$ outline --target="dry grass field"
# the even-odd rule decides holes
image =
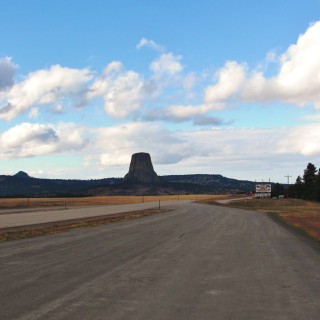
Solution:
[[[89,197],[67,198],[0,198],[0,214],[2,209],[15,208],[24,208],[28,207],[32,208],[43,207],[60,207],[67,206],[65,207],[80,206],[103,205],[128,204],[148,202],[152,202],[174,200],[190,200],[195,201],[212,200],[225,199],[234,197],[234,195],[163,195],[159,196],[107,196]]]
[[[320,242],[320,203],[318,202],[305,201],[297,199],[253,199],[245,201],[244,200],[233,202],[226,205],[229,206],[246,209],[251,209],[272,214],[287,224],[299,230]]]
[[[72,198],[16,198],[0,199],[0,215],[1,209],[32,208],[64,207],[102,205],[129,204],[136,203],[175,200],[189,200],[196,201],[225,199],[234,197],[234,195],[171,195],[167,196],[108,196],[94,197]],[[90,218],[77,219],[70,221],[65,221],[50,223],[35,227],[31,226],[12,228],[12,230],[0,230],[0,241],[15,240],[44,235],[52,233],[63,232],[72,229],[85,227],[89,227],[132,219],[145,217],[151,215],[165,213],[169,209],[149,209],[145,210],[121,214],[115,214],[106,216]]]

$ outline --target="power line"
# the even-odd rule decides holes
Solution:
[[[289,175],[289,174],[285,176],[283,176],[287,178],[287,183],[289,186],[289,181],[290,177],[293,177]]]

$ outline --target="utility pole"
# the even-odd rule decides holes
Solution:
[[[290,177],[293,177],[291,176],[289,174],[285,176],[283,176],[287,178],[287,183],[289,186]]]

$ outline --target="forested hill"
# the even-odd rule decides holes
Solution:
[[[211,187],[215,189],[232,190],[237,191],[244,191],[248,192],[250,191],[254,191],[256,183],[251,181],[243,180],[238,180],[230,178],[225,177],[221,175],[215,174],[190,174],[188,175],[174,175],[162,176],[166,181],[170,182],[187,183],[191,183]]]
[[[0,175],[0,197],[39,197],[78,196],[112,194],[122,194],[122,189],[126,195],[128,193],[123,178],[111,178],[92,180],[84,180],[44,179],[30,177],[27,173],[19,171],[16,175],[11,176],[5,175]],[[220,175],[211,174],[192,174],[190,175],[179,175],[161,176],[163,182],[159,187],[159,193],[181,193],[185,192],[228,193],[237,193],[254,191],[255,183],[250,181],[245,181],[227,178]],[[152,186],[153,193],[157,193],[157,186]]]
[[[70,196],[75,196],[84,195],[87,190],[93,188],[109,185],[117,184],[122,181],[122,178],[110,178],[94,180],[78,180],[74,179],[70,180],[60,179],[47,179],[35,178],[28,176],[25,172],[20,172],[14,176],[0,175],[0,197],[11,197],[16,196],[29,197],[47,197]]]

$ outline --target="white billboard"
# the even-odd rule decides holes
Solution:
[[[271,184],[257,184],[256,187],[256,193],[271,193]]]

